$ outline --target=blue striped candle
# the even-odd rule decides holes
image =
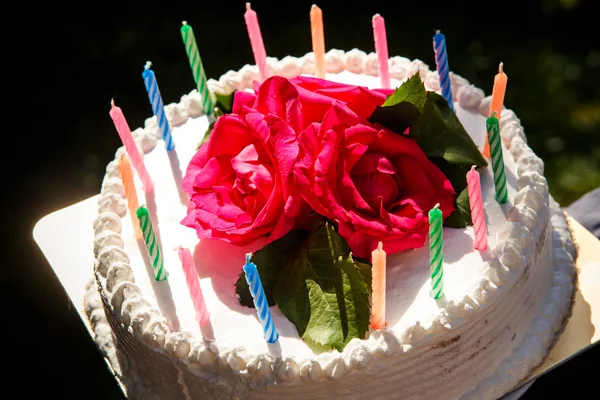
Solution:
[[[174,149],[175,145],[172,139],[171,129],[166,116],[163,103],[154,72],[150,69],[152,64],[149,60],[145,66],[142,76],[144,81],[153,112],[157,119],[159,128],[161,132],[163,140],[164,140],[166,149],[169,151]]]
[[[442,95],[447,101],[451,109],[454,110],[449,72],[449,68],[446,47],[446,43],[444,35],[438,30],[434,36],[433,40],[436,66],[438,73]]]
[[[279,335],[275,327],[265,294],[256,265],[250,261],[252,253],[246,253],[246,263],[243,268],[246,278],[257,312],[258,317],[263,327],[265,338],[268,343],[274,343],[278,340]]]

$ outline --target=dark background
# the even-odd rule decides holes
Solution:
[[[40,217],[98,194],[105,167],[121,144],[107,112],[113,96],[124,111],[133,130],[152,115],[141,76],[145,60],[152,60],[165,104],[175,101],[195,87],[179,31],[182,19],[193,25],[207,75],[214,78],[254,61],[243,18],[244,1],[165,2],[147,1],[28,5],[24,18],[14,14],[15,29],[7,36],[4,58],[15,73],[4,74],[4,87],[17,91],[8,97],[13,105],[3,117],[16,127],[3,132],[5,140],[5,175],[3,218],[10,259],[5,263],[1,289],[11,314],[2,324],[7,337],[9,380],[27,398],[55,398],[118,399],[123,398],[65,294],[32,237],[32,229]],[[505,104],[519,115],[532,148],[545,162],[551,193],[564,207],[600,183],[600,51],[596,14],[592,1],[573,0],[491,1],[425,1],[400,1],[318,1],[324,15],[326,47],[348,50],[356,47],[368,52],[373,51],[371,16],[378,12],[386,19],[389,54],[421,59],[433,68],[432,33],[438,28],[446,34],[450,68],[490,94],[499,61],[503,61],[509,80]],[[311,50],[309,11],[311,2],[254,1],[268,55],[280,58],[286,55],[300,56]],[[597,346],[539,379],[523,399],[549,398],[567,387],[573,399],[593,392],[600,364]]]

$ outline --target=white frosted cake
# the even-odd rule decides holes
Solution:
[[[257,251],[269,241],[264,237],[242,246],[215,239],[199,239],[195,231],[181,224],[189,209],[180,182],[210,123],[202,114],[200,95],[194,90],[176,103],[165,106],[177,152],[166,152],[154,117],[133,133],[155,187],[154,196],[146,196],[136,175],[139,202],[151,209],[169,277],[167,281],[155,281],[143,241],[136,239],[117,162],[124,149],[120,148],[106,170],[94,229],[95,275],[88,288],[85,306],[100,349],[105,353],[129,397],[172,399],[400,399],[495,399],[514,388],[545,357],[570,310],[576,250],[563,213],[548,192],[543,163],[528,146],[522,126],[514,111],[503,109],[500,124],[509,202],[501,205],[495,199],[492,167],[479,168],[488,234],[488,251],[473,250],[474,228],[444,228],[444,298],[435,301],[431,296],[429,245],[388,255],[386,286],[386,327],[367,331],[364,337],[352,339],[340,350],[317,347],[302,339],[293,323],[275,305],[270,308],[280,340],[268,344],[255,310],[240,304],[235,288],[248,252]],[[450,73],[456,115],[478,148],[482,149],[486,135],[485,121],[489,114],[490,98],[463,78]],[[348,52],[333,49],[326,54],[327,80],[372,88],[379,87],[377,56],[354,49]],[[199,325],[176,250],[179,245],[191,249],[211,323]],[[393,88],[417,72],[429,91],[440,91],[438,75],[421,61],[392,56],[389,63]],[[238,72],[231,71],[208,84],[215,93],[251,90],[259,76],[257,67],[247,65]],[[300,58],[268,59],[273,74],[289,78],[314,74],[313,53]],[[181,169],[181,176],[173,173],[173,166]]]

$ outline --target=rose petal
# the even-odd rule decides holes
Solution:
[[[398,187],[394,178],[388,174],[376,173],[371,173],[373,174],[353,176],[354,185],[363,198],[370,206],[374,210],[378,209],[378,206],[382,201],[384,208],[393,203],[398,197]]]
[[[302,119],[303,115],[297,89],[288,79],[280,76],[274,76],[269,78],[261,84],[258,90],[258,96],[255,108],[264,115],[274,114],[282,120],[287,122],[295,131],[300,132],[303,127]]]
[[[232,108],[232,114],[239,114],[243,106],[244,107],[253,108],[257,98],[256,94],[247,91],[239,90],[234,93],[234,98]]]
[[[247,144],[255,141],[244,121],[238,115],[228,114],[217,119],[209,138],[206,143],[207,147],[206,152],[213,157],[221,155],[228,155],[235,156],[246,147]]]
[[[324,99],[329,98],[329,105],[332,98],[339,100],[346,104],[349,108],[361,118],[366,120],[373,112],[378,105],[382,105],[387,98],[387,94],[380,91],[372,91],[364,87],[334,82],[312,77],[300,76],[291,80],[291,82],[305,90],[299,90],[300,96],[304,107],[305,103],[309,103],[314,107],[315,111],[320,108],[320,102],[328,102]],[[307,92],[316,94],[321,96],[309,96]]]

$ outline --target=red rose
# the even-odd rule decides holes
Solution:
[[[384,103],[385,96],[378,92],[352,86],[337,84],[333,90],[329,82],[303,78],[291,81],[300,87],[298,102],[303,105],[308,104],[314,117],[312,122],[298,137],[300,152],[295,172],[303,197],[316,212],[335,222],[338,226],[338,232],[345,239],[356,256],[370,258],[371,252],[380,240],[388,254],[423,246],[428,230],[427,212],[438,202],[445,218],[454,211],[455,192],[450,182],[436,165],[430,161],[414,140],[366,122],[376,105]]]
[[[290,80],[275,75],[256,88],[256,93],[236,92],[232,113],[222,117],[216,123],[210,138],[199,150],[190,164],[184,182],[184,188],[191,198],[188,215],[182,222],[196,229],[200,238],[216,237],[237,244],[246,244],[260,236],[270,235],[271,241],[281,237],[295,226],[306,226],[309,214],[303,199],[318,213],[335,222],[341,236],[345,238],[355,255],[368,258],[379,241],[383,241],[385,250],[391,253],[422,246],[428,231],[427,212],[438,202],[445,217],[454,211],[455,193],[449,181],[412,139],[371,124],[367,120],[377,106],[383,104],[390,91],[341,84],[315,78],[300,77]]]
[[[269,236],[269,242],[280,238],[292,228],[299,213],[302,199],[293,181],[293,168],[298,152],[296,134],[284,120],[272,113],[262,113],[248,107],[254,103],[255,97],[252,93],[237,92],[234,101],[235,114],[230,114],[220,117],[215,124],[208,140],[199,149],[188,166],[183,185],[190,198],[187,216],[182,220],[182,224],[196,229],[199,238],[217,238],[238,245],[248,244],[259,237]]]

